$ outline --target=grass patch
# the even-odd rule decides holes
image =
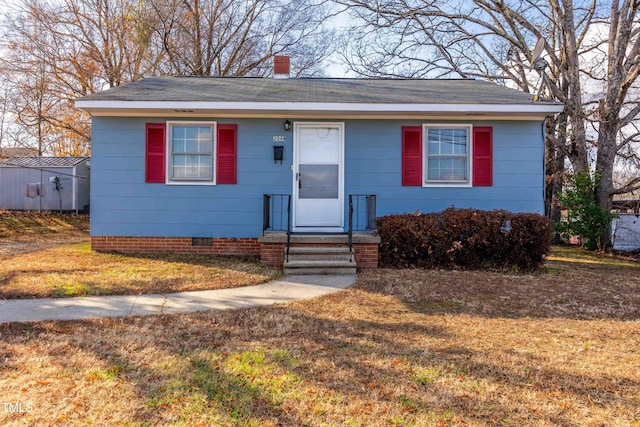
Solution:
[[[313,300],[244,310],[85,321],[0,325],[0,386],[5,402],[30,402],[34,411],[20,414],[0,413],[0,425],[51,425],[308,426],[558,426],[638,426],[640,419],[640,337],[640,278],[634,267],[602,262],[565,262],[549,261],[558,273],[514,274],[487,272],[383,270],[361,273],[354,288]]]
[[[280,275],[277,269],[260,264],[253,258],[182,254],[134,254],[128,255],[91,252],[89,240],[89,217],[85,215],[59,214],[48,212],[18,212],[0,211],[0,259],[4,258],[0,265],[0,298],[71,297],[75,296],[161,293],[228,288],[263,283]]]
[[[4,211],[0,210],[0,260],[12,257],[19,254],[36,251],[61,244],[83,241],[88,241],[90,224],[88,215],[61,214],[49,212],[38,212]]]
[[[260,264],[251,258],[245,258],[181,254],[150,254],[130,255],[99,253],[91,251],[89,242],[70,244],[63,244],[48,248],[16,255],[0,263],[0,298],[69,297],[73,296],[179,292],[180,291],[214,289],[251,285],[265,282],[278,276],[278,269]]]
[[[552,266],[557,262],[580,264],[594,264],[603,267],[609,266],[614,267],[621,267],[640,268],[640,262],[636,259],[613,254],[599,252],[589,251],[583,248],[568,246],[553,246],[547,258],[547,266]]]
[[[27,236],[37,236],[57,234],[75,235],[86,235],[89,231],[89,215],[62,214],[51,212],[21,211],[4,211],[0,210],[0,238],[23,238]]]

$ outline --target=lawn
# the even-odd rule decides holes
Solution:
[[[89,215],[59,214],[52,212],[18,211],[6,211],[0,210],[0,238],[5,238],[20,239],[29,237],[43,239],[50,238],[54,235],[65,236],[84,236],[88,235],[89,229]]]
[[[283,426],[640,426],[640,271],[638,264],[613,257],[597,257],[580,251],[557,249],[540,274],[447,271],[383,270],[361,273],[355,286],[346,291],[308,301],[245,310],[117,319],[0,325],[0,387],[3,401],[22,404],[23,413],[0,412],[1,425],[74,425]]]
[[[0,210],[0,260],[22,253],[50,247],[63,243],[68,243],[82,241],[88,241],[89,229],[89,219],[87,215],[60,214],[49,212],[38,212],[6,211]]]
[[[88,216],[62,215],[50,213],[0,212],[0,298],[69,297],[73,296],[179,292],[184,291],[226,288],[263,283],[280,275],[277,269],[261,264],[250,258],[179,254],[146,254],[128,255],[91,252],[88,234]]]

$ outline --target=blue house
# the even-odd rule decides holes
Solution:
[[[92,248],[128,252],[164,251],[260,255],[264,262],[282,265],[287,240],[293,248],[329,246],[337,251],[351,241],[358,267],[376,267],[378,238],[371,233],[354,232],[374,228],[374,217],[393,213],[438,211],[451,206],[543,213],[544,207],[544,119],[563,110],[556,102],[532,101],[529,94],[477,80],[175,77],[149,78],[81,98],[75,104],[92,115],[91,222]]]

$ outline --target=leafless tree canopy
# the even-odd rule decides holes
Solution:
[[[547,122],[547,168],[550,172],[550,202],[564,169],[564,158],[568,159],[576,172],[595,171],[601,178],[598,197],[602,209],[610,209],[613,194],[626,192],[640,187],[639,137],[640,91],[638,76],[640,69],[640,2],[633,0],[616,1],[500,0],[449,1],[441,0],[334,0],[348,11],[354,20],[342,45],[341,56],[353,72],[368,76],[480,78],[517,87],[531,93],[541,76],[530,68],[531,50],[541,36],[545,41],[543,57],[548,64],[543,82],[543,94],[564,102],[565,111]],[[618,185],[614,185],[614,171],[627,171],[618,175]]]
[[[148,3],[158,19],[157,32],[166,56],[165,71],[169,73],[188,75],[245,76],[268,76],[271,72],[271,59],[274,55],[287,54],[292,57],[295,75],[312,75],[320,72],[320,62],[330,53],[329,32],[324,29],[324,20],[326,13],[319,5],[309,1],[271,0],[153,0]]]
[[[208,76],[268,76],[271,71],[271,60],[274,55],[285,54],[292,58],[292,72],[296,75],[316,75],[322,72],[321,63],[332,51],[332,32],[325,27],[324,20],[328,12],[322,2],[314,0],[19,0],[4,15],[2,23],[2,42],[3,58],[0,62],[0,74],[3,78],[4,122],[2,144],[37,144],[40,150],[55,154],[88,154],[90,131],[88,115],[74,109],[73,100],[80,96],[154,75],[177,74]]]

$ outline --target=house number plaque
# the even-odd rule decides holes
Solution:
[[[284,136],[273,136],[273,142],[284,142],[286,141],[286,137]]]

